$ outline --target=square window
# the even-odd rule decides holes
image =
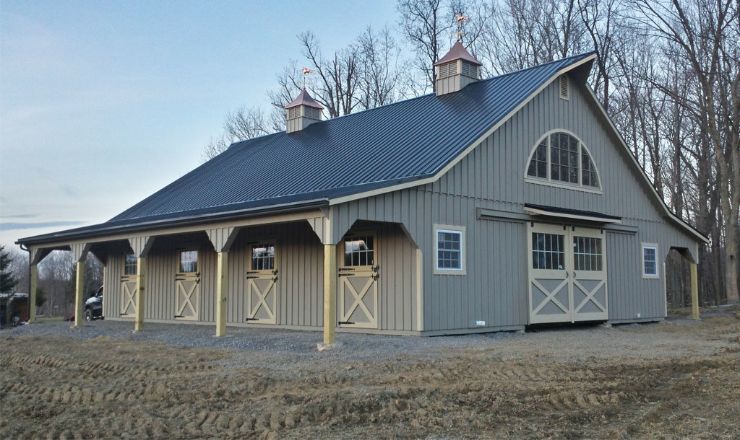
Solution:
[[[435,258],[436,256],[434,271],[435,274],[454,274],[461,275],[465,274],[464,235],[465,231],[463,227],[447,226],[435,226]]]
[[[134,253],[131,254],[127,254],[125,257],[124,271],[124,275],[137,275],[137,259]]]
[[[180,252],[180,258],[179,269],[180,273],[193,273],[197,272],[198,268],[198,251],[193,250],[189,251],[184,251]]]
[[[274,243],[264,243],[262,244],[254,245],[252,248],[252,261],[251,270],[274,270],[275,247]]]

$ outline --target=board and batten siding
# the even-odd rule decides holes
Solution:
[[[274,325],[246,323],[248,313],[246,276],[250,262],[250,245],[257,243],[274,242],[276,246],[276,264],[278,271],[276,310],[276,325],[291,328],[320,329],[323,324],[323,246],[306,221],[246,228],[240,230],[229,251],[229,288],[227,306],[227,324],[232,326],[269,327]],[[144,320],[152,322],[187,323],[214,323],[216,254],[203,233],[182,240],[175,237],[157,238],[147,259],[148,275],[145,280],[145,296]],[[372,224],[362,229],[374,232],[380,247],[378,261],[380,268],[378,330],[399,333],[416,331],[417,313],[415,271],[415,247],[397,225]],[[176,274],[178,269],[178,252],[184,249],[199,250],[199,271],[201,275],[199,298],[199,318],[196,322],[175,319]],[[111,319],[133,319],[133,315],[124,318],[118,315],[123,292],[120,283],[126,253],[120,252],[109,256],[105,271],[107,283],[104,300],[105,316]]]
[[[584,88],[571,86],[570,100],[560,99],[556,81],[539,94],[434,183],[344,203],[333,207],[334,234],[340,234],[357,220],[400,222],[423,253],[424,274],[423,279],[424,332],[450,332],[480,329],[475,321],[486,321],[484,329],[520,327],[528,324],[526,222],[495,219],[477,219],[477,210],[481,208],[521,214],[526,203],[600,212],[621,217],[625,226],[633,231],[631,235],[607,233],[606,239],[609,287],[609,319],[616,321],[635,320],[638,312],[643,320],[664,318],[663,273],[658,280],[641,278],[641,242],[658,243],[660,269],[671,246],[687,248],[697,258],[697,241],[668,221],[620,145]],[[524,180],[528,158],[537,141],[547,132],[556,129],[564,129],[576,134],[588,148],[599,172],[602,188],[601,194],[530,183]],[[433,224],[465,226],[467,274],[463,276],[433,275]]]

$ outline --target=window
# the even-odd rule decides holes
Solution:
[[[574,136],[563,131],[557,131],[548,134],[539,141],[531,154],[527,169],[526,180],[535,183],[542,183],[573,188],[581,188],[588,191],[600,191],[600,181],[596,167],[586,147]]]
[[[600,238],[590,237],[585,237],[573,236],[574,260],[574,269],[580,271],[602,271],[602,243]]]
[[[367,266],[373,266],[375,263],[375,257],[374,238],[371,236],[365,236],[361,237],[353,237],[345,239],[344,244],[344,264],[346,267]]]
[[[134,253],[125,255],[124,270],[124,275],[137,275],[137,259]]]
[[[657,257],[658,253],[658,248],[657,244],[649,244],[643,243],[642,248],[642,268],[644,278],[659,278],[658,269],[658,261]]]
[[[435,274],[465,274],[465,228],[461,227],[439,225],[434,227],[435,235]]]
[[[192,250],[188,251],[184,251],[180,252],[180,256],[179,269],[180,273],[192,273],[197,272],[198,268],[198,251]]]
[[[565,270],[565,258],[564,235],[532,232],[532,269],[557,270]]]
[[[251,270],[273,270],[275,267],[275,247],[273,243],[267,243],[263,244],[255,245],[252,247]]]

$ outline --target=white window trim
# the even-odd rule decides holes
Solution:
[[[558,128],[548,131],[539,138],[531,150],[524,168],[524,178],[525,182],[535,184],[548,186],[591,193],[598,194],[603,194],[602,178],[594,157],[589,149],[583,141],[574,133],[566,129]],[[549,136],[554,133],[564,133],[574,137],[578,142],[579,146],[578,157],[578,183],[569,183],[551,179],[550,142]],[[546,169],[547,177],[545,178],[529,176],[528,171],[529,165],[538,147],[546,139],[547,151],[547,165]],[[585,150],[591,159],[598,179],[599,187],[593,187],[582,184],[582,158],[581,149]]]
[[[433,241],[434,245],[433,264],[433,274],[438,275],[466,275],[466,253],[467,249],[466,242],[466,229],[464,226],[460,226],[437,224],[433,224]],[[460,269],[438,268],[438,232],[442,232],[459,233],[461,236],[460,263]]]
[[[659,249],[658,244],[654,243],[641,243],[641,268],[642,278],[647,279],[660,279],[660,273],[659,264],[660,266]],[[655,249],[655,274],[645,274],[645,249]]]

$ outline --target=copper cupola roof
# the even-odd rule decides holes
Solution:
[[[286,109],[302,105],[309,107],[318,109],[323,111],[323,107],[317,101],[312,98],[304,87],[296,98],[285,106]]]
[[[449,62],[459,59],[467,61],[478,66],[482,65],[474,56],[470,54],[460,41],[457,41],[448,52],[446,55],[445,55],[434,64],[435,66]]]

